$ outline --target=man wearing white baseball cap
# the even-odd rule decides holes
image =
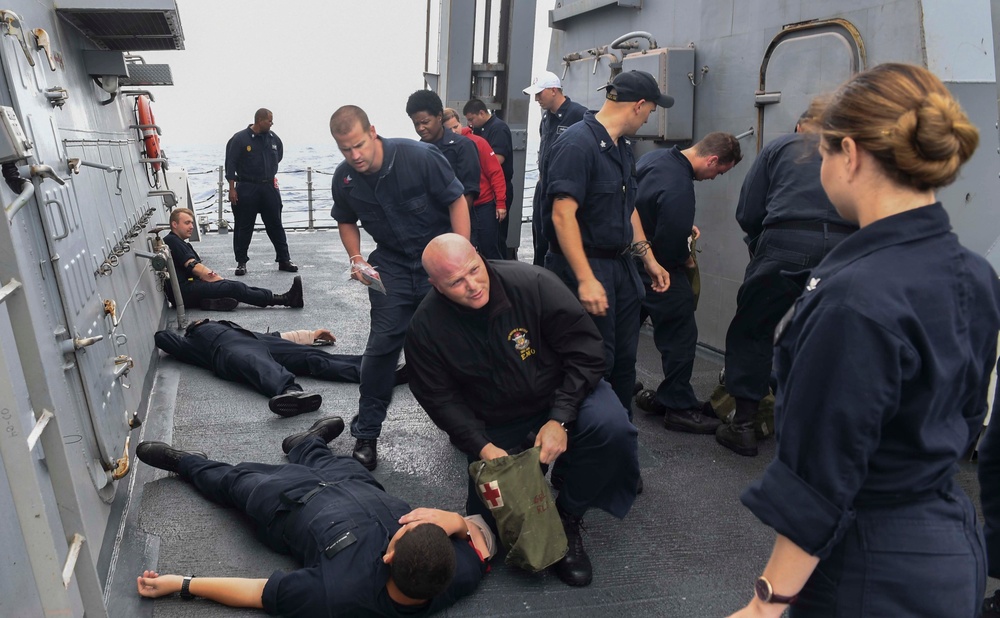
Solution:
[[[547,207],[543,172],[545,168],[549,148],[558,136],[570,126],[583,119],[586,108],[563,94],[560,77],[551,72],[545,71],[533,77],[532,84],[523,90],[524,94],[532,96],[542,109],[542,117],[539,130],[541,139],[538,154],[538,176],[533,197],[532,226],[534,253],[533,264],[541,266],[544,262],[544,257],[548,250],[548,242],[542,232],[543,207]]]

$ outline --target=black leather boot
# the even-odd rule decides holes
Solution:
[[[354,458],[359,462],[367,469],[371,471],[377,467],[377,439],[370,439],[358,438],[352,454]]]
[[[754,429],[753,422],[758,410],[759,402],[747,399],[736,398],[736,407],[733,418],[729,423],[723,424],[716,429],[716,439],[718,443],[740,455],[751,457],[758,455],[758,447],[756,434]]]
[[[305,413],[316,411],[322,405],[322,399],[321,395],[314,393],[306,393],[297,388],[290,388],[281,394],[273,397],[269,400],[269,409],[273,412],[283,417],[290,417]]]
[[[567,585],[579,587],[590,585],[592,578],[592,565],[582,543],[582,517],[568,514],[559,509],[560,518],[563,524],[568,543],[568,549],[564,558],[555,565],[557,575]]]
[[[177,473],[180,461],[184,457],[190,455],[207,458],[205,453],[194,451],[189,452],[174,448],[165,443],[156,441],[144,441],[137,446],[136,453],[139,460],[153,467],[171,472]]]
[[[283,451],[286,455],[297,445],[311,436],[316,435],[328,443],[341,434],[345,427],[345,424],[342,418],[334,416],[318,420],[311,426],[309,430],[288,436],[283,440],[281,446]]]
[[[302,281],[300,276],[296,276],[290,289],[285,294],[273,294],[269,306],[285,306],[293,308],[304,308]]]

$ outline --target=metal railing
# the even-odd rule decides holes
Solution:
[[[278,184],[282,194],[282,202],[285,206],[283,213],[284,229],[295,230],[336,229],[337,225],[330,214],[333,203],[328,191],[322,198],[322,191],[315,191],[315,175],[332,176],[333,172],[307,167],[303,169],[282,170],[277,174]],[[228,201],[228,183],[225,178],[223,165],[213,169],[187,172],[193,195],[203,195],[214,184],[214,194],[194,202],[192,208],[200,220],[207,223],[210,230],[213,224],[216,230],[225,232],[232,228],[233,222],[231,205]],[[524,189],[522,223],[530,221],[531,204],[534,188],[533,184]],[[215,173],[217,180],[204,182],[198,177]]]

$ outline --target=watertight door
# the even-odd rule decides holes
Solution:
[[[760,85],[755,97],[758,110],[758,149],[776,137],[793,131],[797,120],[816,96],[832,91],[856,72],[863,69],[865,64],[864,47],[858,32],[850,23],[843,20],[829,20],[787,27],[772,40],[765,53],[760,70]]]
[[[101,126],[94,127],[95,146],[88,149],[77,147],[71,156],[66,143],[91,132],[77,131],[72,118],[85,115],[78,100],[93,95],[81,87],[74,88],[66,70],[52,71],[37,57],[33,67],[8,36],[4,56],[11,94],[29,140],[34,144],[34,157],[30,162],[51,167],[51,175],[35,178],[36,190],[34,198],[13,223],[34,237],[43,271],[54,272],[59,307],[53,314],[56,342],[78,339],[92,345],[68,350],[62,358],[61,378],[72,393],[79,410],[79,440],[86,442],[90,475],[98,490],[111,489],[107,471],[121,455],[129,428],[121,378],[116,378],[118,356],[111,319],[105,315],[103,299],[116,296],[95,272],[107,250],[121,239],[135,217],[117,192],[114,176],[95,168],[84,168],[80,174],[72,174],[67,160],[72,156],[82,160],[120,166],[107,152],[122,138]],[[55,87],[65,88],[72,98],[63,102],[64,108],[55,107],[41,94]],[[104,109],[97,113],[110,116],[118,110]],[[92,108],[100,107],[96,100],[86,102]]]

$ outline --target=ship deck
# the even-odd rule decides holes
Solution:
[[[637,409],[641,466],[646,489],[623,522],[596,511],[586,517],[585,545],[594,564],[594,582],[587,588],[568,588],[552,573],[529,574],[496,561],[477,593],[449,609],[447,616],[724,616],[745,604],[770,552],[774,535],[738,502],[741,490],[759,475],[774,453],[774,440],[763,442],[759,458],[742,458],[717,445],[713,437],[666,432],[658,418]],[[227,608],[203,599],[187,602],[175,597],[151,601],[137,597],[135,578],[146,567],[165,573],[266,578],[276,569],[297,569],[296,562],[259,544],[247,519],[205,500],[187,483],[135,460],[128,497],[120,495],[115,506],[121,526],[111,526],[100,566],[107,579],[106,595],[111,616],[201,617],[262,615],[258,611]],[[202,450],[219,461],[285,462],[279,445],[284,436],[306,429],[319,417],[337,414],[349,420],[357,408],[358,386],[302,378],[304,389],[321,393],[325,401],[318,412],[284,420],[268,411],[266,398],[243,386],[214,378],[210,372],[163,357],[159,363],[143,425],[132,441],[161,439],[183,449]],[[304,310],[241,306],[230,315],[189,310],[188,317],[227,318],[253,330],[329,327],[339,339],[332,352],[362,353],[368,333],[368,304],[365,290],[346,276],[346,258],[336,230],[289,232],[289,244],[306,288]],[[397,387],[379,445],[380,464],[374,474],[387,490],[415,505],[462,510],[465,496],[465,458],[427,418],[406,386]],[[284,292],[293,276],[276,270],[265,234],[255,234],[246,282]],[[223,274],[232,272],[231,235],[208,234],[197,247],[204,261]],[[721,360],[717,353],[699,349],[692,383],[698,396],[706,399],[717,383]],[[645,326],[639,343],[638,376],[647,386],[655,386],[662,375],[650,328]],[[971,496],[979,497],[973,464],[963,464],[958,478]],[[348,454],[354,442],[346,432],[330,444],[335,452]],[[530,224],[523,225],[521,260],[531,260]],[[365,252],[374,248],[366,237]]]

